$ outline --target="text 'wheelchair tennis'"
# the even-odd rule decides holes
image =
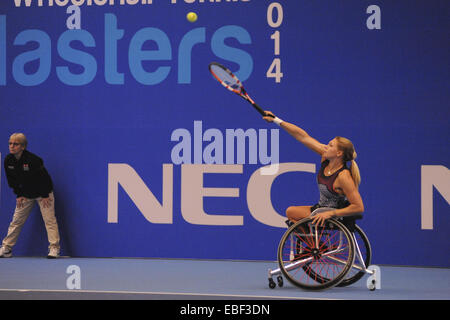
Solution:
[[[366,274],[371,275],[367,280],[368,289],[373,290],[381,288],[381,276],[379,267],[370,265],[372,252],[368,238],[360,227],[356,225],[355,220],[362,218],[362,215],[353,215],[351,216],[327,219],[322,226],[312,224],[312,218],[305,218],[290,226],[281,238],[278,249],[277,256],[279,268],[269,271],[269,287],[273,289],[277,286],[272,277],[276,276],[279,287],[283,286],[283,276],[294,285],[307,290],[322,290],[336,286],[341,287],[350,285],[361,279]],[[322,207],[315,210],[310,216],[331,209]]]

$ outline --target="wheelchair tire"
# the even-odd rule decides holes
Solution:
[[[360,249],[362,257],[364,261],[366,269],[370,265],[371,261],[372,253],[371,247],[368,238],[361,228],[357,225],[355,225],[354,235]],[[348,286],[356,282],[362,278],[366,273],[362,270],[355,273],[353,267],[347,274],[345,278],[336,286],[343,287]],[[355,255],[355,262],[360,260],[358,260]]]
[[[305,218],[292,225],[285,233],[280,241],[277,254],[279,266],[282,273],[289,282],[303,289],[310,290],[323,290],[337,285],[342,281],[353,264],[355,256],[353,238],[347,228],[341,223],[333,219],[328,219],[323,228],[311,224],[312,218]]]

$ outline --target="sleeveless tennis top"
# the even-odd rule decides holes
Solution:
[[[348,169],[345,163],[343,167],[330,176],[325,176],[324,171],[330,160],[326,160],[321,163],[321,167],[317,176],[317,180],[320,194],[320,198],[318,204],[319,207],[323,207],[340,208],[346,207],[349,203],[345,195],[341,195],[334,191],[333,185],[340,172]]]

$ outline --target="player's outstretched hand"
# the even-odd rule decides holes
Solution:
[[[273,122],[273,121],[275,117],[275,115],[270,111],[265,110],[264,112],[266,113],[266,116],[263,117],[263,119],[270,123]]]

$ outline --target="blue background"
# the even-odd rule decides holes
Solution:
[[[6,71],[6,85],[0,85],[0,133],[2,162],[8,152],[7,141],[12,132],[25,132],[29,141],[29,150],[42,157],[55,185],[56,210],[61,235],[62,255],[100,257],[154,257],[275,260],[277,246],[284,229],[264,225],[253,218],[247,209],[246,190],[250,175],[262,165],[244,164],[242,174],[205,174],[205,187],[240,188],[240,198],[205,198],[205,212],[244,215],[244,226],[220,226],[192,225],[185,221],[180,213],[181,183],[181,167],[173,166],[173,224],[154,224],[147,221],[124,191],[119,187],[119,223],[107,223],[108,185],[108,163],[125,163],[133,167],[159,201],[162,197],[162,164],[171,162],[171,151],[176,142],[171,141],[171,132],[184,127],[193,134],[194,121],[202,120],[203,130],[215,127],[225,134],[226,129],[273,129],[244,101],[223,89],[209,74],[208,63],[216,60],[238,72],[240,64],[216,56],[211,48],[211,39],[216,30],[226,25],[236,25],[246,30],[251,37],[251,44],[241,44],[235,39],[227,39],[228,46],[248,52],[253,60],[253,68],[245,83],[248,92],[261,106],[272,111],[281,118],[299,125],[320,141],[326,143],[337,135],[350,138],[355,145],[362,177],[361,192],[367,212],[360,224],[369,236],[373,251],[373,263],[403,265],[450,266],[448,232],[450,225],[449,205],[439,192],[434,192],[434,230],[421,230],[421,165],[441,165],[449,168],[449,28],[449,1],[337,1],[333,0],[311,1],[281,0],[284,16],[281,27],[273,28],[267,24],[267,7],[274,1],[254,0],[249,2],[176,4],[156,0],[150,5],[81,6],[81,27],[95,38],[95,46],[87,48],[76,42],[71,46],[92,55],[97,63],[97,73],[90,83],[80,86],[65,85],[57,76],[56,67],[69,66],[72,73],[82,73],[84,69],[61,58],[57,49],[58,38],[65,32],[68,15],[65,7],[15,7],[13,1],[1,1],[0,14],[6,16]],[[159,28],[170,38],[172,60],[146,63],[145,68],[152,71],[159,66],[171,67],[168,77],[156,85],[143,85],[134,78],[128,66],[128,47],[133,36],[141,29],[148,27]],[[51,40],[51,72],[46,80],[35,86],[23,86],[13,77],[12,64],[18,55],[37,48],[36,42],[14,46],[14,40],[21,31],[38,28],[48,34]],[[271,198],[275,210],[282,215],[289,205],[311,205],[317,202],[318,192],[314,175],[300,172],[280,175],[273,184]],[[124,85],[108,84],[105,80],[105,13],[116,15],[118,28],[124,30],[124,37],[118,41],[118,71],[124,74]],[[43,255],[48,245],[40,212],[36,208],[26,224],[14,249],[14,255]],[[178,47],[183,36],[195,28],[205,28],[206,42],[198,44],[192,50],[191,83],[178,83]],[[280,130],[280,162],[302,162],[319,164],[320,158]],[[14,196],[1,169],[0,237],[5,236],[15,205]],[[283,75],[280,84],[265,76],[275,56],[271,36],[277,29],[280,33],[280,56]],[[381,7],[381,30],[368,30],[366,8],[373,3]],[[26,72],[32,74],[38,69],[40,63],[36,60],[26,65]],[[195,11],[200,18],[194,24],[185,19],[188,11]],[[155,50],[149,42],[146,50]]]

